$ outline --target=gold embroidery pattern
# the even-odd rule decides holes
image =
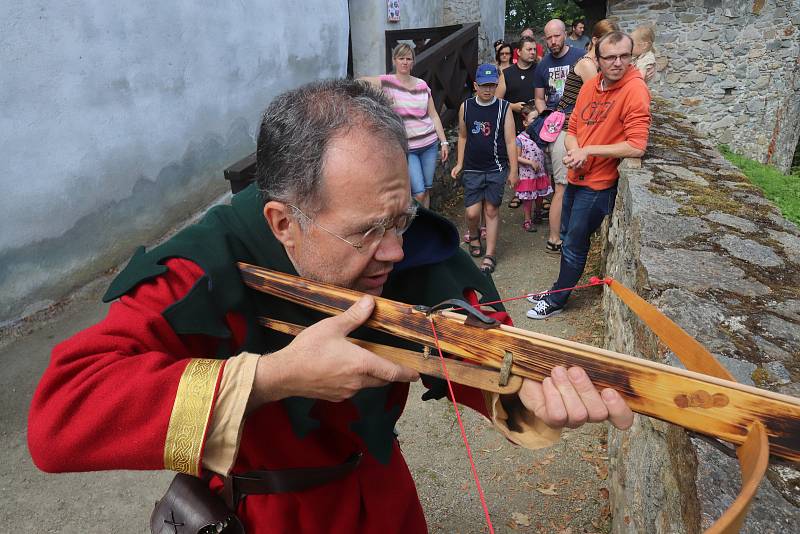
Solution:
[[[214,401],[214,394],[220,370],[224,360],[194,359],[188,364],[181,377],[169,423],[164,449],[164,465],[166,469],[198,476],[199,472],[201,450]]]

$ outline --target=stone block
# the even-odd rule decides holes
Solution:
[[[771,294],[770,288],[753,279],[746,277],[745,272],[734,265],[728,258],[712,252],[677,249],[666,249],[662,250],[643,246],[641,250],[640,261],[653,287],[682,287],[693,293],[700,293],[713,289],[729,291],[742,296],[752,297]],[[683,265],[683,269],[675,269],[675,265]]]
[[[737,229],[743,232],[755,232],[758,230],[758,226],[754,223],[748,220],[726,213],[716,211],[705,215],[704,218],[710,221]]]
[[[754,41],[758,41],[762,39],[761,33],[752,25],[747,25],[739,34],[738,39],[742,41],[750,40]]]
[[[720,238],[718,242],[731,256],[761,267],[775,267],[783,265],[783,261],[772,249],[753,240],[740,238],[740,237],[728,234]]]
[[[694,71],[683,77],[683,81],[686,83],[698,83],[706,81],[707,75],[701,72]]]
[[[667,12],[669,13],[660,13],[656,19],[657,23],[662,24],[668,24],[677,22],[677,18],[673,13]]]
[[[716,121],[709,127],[713,130],[724,128],[729,128],[735,124],[735,117],[731,116],[732,115],[727,115]]]
[[[731,354],[736,351],[736,346],[730,338],[720,326],[728,316],[724,306],[711,302],[684,289],[667,289],[652,303],[667,316],[693,337],[699,341],[710,351],[716,354],[723,352]],[[670,364],[675,365],[671,359]]]
[[[656,213],[653,213],[648,215],[644,215],[641,222],[642,232],[643,233],[642,242],[649,243],[656,243],[664,245],[679,244],[683,242],[688,238],[700,234],[710,233],[710,230],[707,224],[699,218],[693,217],[680,217],[668,216]]]
[[[782,45],[781,41],[773,39],[766,42],[766,49],[769,50],[776,50],[782,47]]]
[[[769,229],[768,234],[771,239],[778,242],[791,262],[800,265],[800,237],[791,233]],[[789,225],[794,226],[791,222],[776,214],[771,214],[770,218],[777,222],[782,221],[786,226],[783,227],[786,229],[791,229]]]
[[[791,382],[791,376],[783,364],[779,362],[768,362],[762,366],[768,373],[770,382],[777,384],[786,384]]]
[[[656,41],[657,39],[657,44],[661,44],[672,43],[676,41],[678,36],[675,32],[664,32],[657,35]]]
[[[770,78],[766,76],[761,76],[754,82],[753,87],[754,90],[760,90],[765,88],[769,85],[770,81]]]
[[[711,30],[713,31],[708,31],[704,33],[701,37],[702,42],[703,41],[709,41],[714,40],[719,38],[720,32],[716,30]]]
[[[800,351],[800,329],[797,321],[790,321],[772,314],[766,313],[758,318],[757,324],[761,331],[763,336],[774,341],[782,347],[794,352]]]
[[[772,304],[772,311],[790,320],[800,322],[800,300],[796,299],[790,299],[783,302]]]

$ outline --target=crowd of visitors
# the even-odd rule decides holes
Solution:
[[[548,232],[544,252],[561,256],[559,276],[551,289],[562,290],[574,286],[584,270],[591,235],[613,207],[616,193],[617,165],[621,157],[639,157],[646,147],[650,121],[647,83],[655,74],[655,29],[651,26],[639,26],[628,36],[610,19],[599,20],[587,33],[585,19],[573,20],[569,28],[563,21],[555,19],[545,24],[542,35],[545,49],[537,42],[533,28],[524,28],[517,43],[495,41],[495,64],[482,64],[475,75],[474,96],[466,100],[459,109],[457,161],[450,174],[460,179],[464,189],[466,244],[471,257],[481,258],[480,270],[488,276],[498,267],[497,248],[501,207],[506,183],[513,191],[508,207],[522,207],[522,230],[533,233],[547,218]],[[396,74],[377,77],[385,92],[395,99],[396,110],[402,108],[392,85],[398,78],[405,82],[405,92],[423,81],[414,79],[402,68],[413,63],[413,51],[400,45],[394,52]],[[541,298],[532,296],[528,318],[541,319],[562,311],[570,294],[567,290]],[[434,125],[429,131],[443,137],[433,105],[427,111]],[[418,147],[410,146],[409,162]],[[423,185],[429,190],[431,183],[427,178]],[[413,185],[415,170],[409,170]]]

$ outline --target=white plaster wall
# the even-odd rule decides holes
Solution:
[[[30,302],[58,298],[65,287],[81,283],[130,254],[135,244],[148,241],[195,207],[225,190],[221,169],[253,150],[259,116],[272,97],[282,90],[318,78],[341,76],[346,74],[348,25],[347,1],[311,0],[289,4],[276,0],[241,0],[222,2],[177,0],[125,2],[118,0],[30,0],[0,4],[0,200],[0,321],[16,316]]]
[[[489,62],[494,62],[494,54],[493,41],[504,38],[505,30],[505,0],[445,0],[444,13],[444,21],[446,25],[453,24],[479,22],[479,59],[480,63]]]
[[[401,18],[400,22],[388,22],[386,1],[369,0],[350,0],[350,21],[352,32],[353,60],[354,76],[378,75],[385,72],[385,31],[390,30],[431,27],[443,25],[443,0],[400,0]]]

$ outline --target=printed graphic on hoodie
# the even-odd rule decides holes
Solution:
[[[587,125],[601,124],[605,121],[614,105],[617,100],[611,100],[609,101],[593,101],[591,102],[580,110],[580,116],[582,121]]]

